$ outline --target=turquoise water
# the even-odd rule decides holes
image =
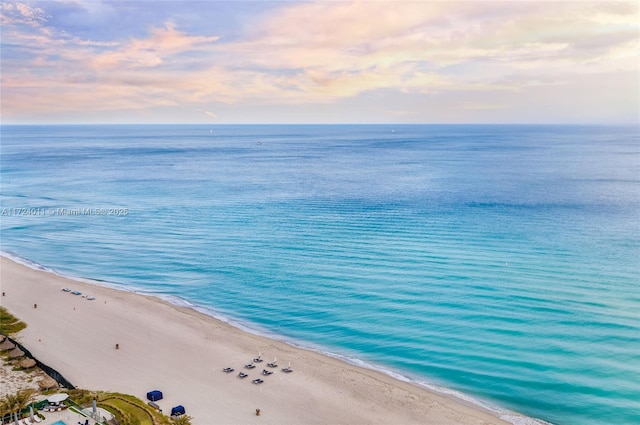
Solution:
[[[392,372],[425,385],[458,391],[474,400],[559,424],[634,424],[640,417],[640,292],[637,285],[640,268],[640,139],[637,128],[554,126],[4,126],[1,147],[2,251],[71,276],[92,278],[185,303],[256,331]]]

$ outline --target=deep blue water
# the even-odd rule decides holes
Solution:
[[[633,424],[640,418],[640,141],[638,127],[524,126],[4,126],[1,130],[1,250],[71,276],[97,279],[164,297],[175,297],[261,332],[399,373],[415,381],[454,389],[479,400],[558,424]]]

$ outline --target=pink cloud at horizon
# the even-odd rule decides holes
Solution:
[[[267,122],[279,109],[284,117],[293,108],[302,108],[320,122],[360,120],[363,112],[375,123],[401,118],[411,122],[531,122],[587,122],[638,123],[638,5],[632,2],[513,2],[318,2],[278,4],[259,15],[242,15],[241,26],[198,26],[183,17],[189,12],[195,13],[207,4],[191,3],[162,20],[107,39],[91,38],[54,25],[55,13],[46,9],[49,3],[2,3],[3,43],[11,48],[3,49],[2,106],[3,122],[86,122],[107,115],[117,122],[141,119],[153,122],[198,122],[212,118],[195,110],[215,110],[220,122]],[[363,110],[350,116],[343,113],[349,104]],[[108,11],[128,20],[130,11]],[[257,117],[255,111],[267,106],[272,112]],[[392,110],[416,111],[410,114],[391,114]],[[573,107],[567,99],[577,99]]]

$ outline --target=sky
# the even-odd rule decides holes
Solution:
[[[75,0],[14,2],[1,0],[1,120],[2,124],[42,123],[521,123],[640,124],[640,1],[535,1],[249,1]]]

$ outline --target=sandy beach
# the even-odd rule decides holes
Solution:
[[[115,391],[131,394],[145,400],[146,391],[161,389],[166,397],[158,403],[164,412],[181,403],[197,424],[507,424],[488,411],[393,378],[382,373],[352,365],[324,355],[242,331],[218,320],[190,309],[175,306],[156,298],[75,281],[49,273],[32,269],[1,257],[0,288],[5,294],[0,300],[0,304],[29,325],[17,338],[39,359],[57,370],[76,386],[87,389]],[[275,357],[279,365],[269,377],[259,374]],[[265,361],[252,370],[243,368],[260,352]],[[60,289],[70,288],[95,297],[93,301]],[[250,376],[242,380],[237,376],[241,370]],[[281,372],[290,363],[294,373]],[[259,377],[265,381],[261,384],[253,384],[252,380]],[[221,370],[230,366],[236,370],[228,374]],[[261,410],[260,416],[255,415],[256,408]]]

